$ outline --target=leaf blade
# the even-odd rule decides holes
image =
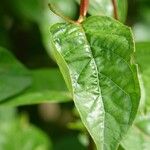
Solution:
[[[52,148],[52,143],[50,138],[48,138],[46,134],[42,131],[36,127],[30,124],[26,115],[18,116],[17,115],[16,109],[15,109],[11,107],[0,107],[0,111],[3,115],[0,116],[0,123],[1,121],[0,128],[0,149],[11,150],[19,150],[17,149],[28,150],[38,149],[47,150],[51,150]]]
[[[67,83],[72,85],[68,85],[72,93],[75,104],[80,114],[82,121],[95,141],[98,150],[101,149],[103,150],[108,149],[113,150],[117,148],[120,141],[134,120],[138,106],[140,94],[136,67],[131,60],[134,50],[134,45],[130,29],[115,20],[108,17],[93,16],[87,19],[80,25],[65,23],[57,24],[51,27],[51,41],[53,45],[56,59],[62,73],[63,73],[65,80],[69,80]],[[114,42],[118,44],[119,42],[119,48],[115,47]],[[118,55],[111,51],[111,50],[115,51]],[[63,72],[67,69],[67,74]],[[108,40],[106,43],[106,35]]]

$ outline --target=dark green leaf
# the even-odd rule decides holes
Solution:
[[[140,91],[136,66],[133,61],[134,49],[134,43],[130,29],[117,21],[108,17],[103,16],[94,16],[86,19],[82,24],[60,23],[51,27],[51,42],[53,46],[53,52],[67,85],[71,92],[76,106],[80,114],[82,120],[84,124],[93,138],[97,146],[97,149],[106,150],[115,150],[118,146],[118,144],[127,131],[134,119],[137,112],[140,96]]]
[[[52,103],[67,102],[71,100],[71,97],[69,93],[66,89],[66,86],[59,71],[56,69],[41,69],[39,70],[35,70],[31,71],[31,72],[33,79],[33,83],[31,87],[29,88],[23,93],[15,97],[1,103],[1,105],[12,106],[29,105],[33,104],[46,103]]]
[[[20,62],[16,60],[12,54],[5,49],[1,47],[0,48],[0,101],[2,101],[21,92],[27,88],[31,83],[31,79],[30,75],[28,71]]]

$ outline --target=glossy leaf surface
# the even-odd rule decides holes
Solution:
[[[140,92],[136,66],[133,61],[134,49],[134,43],[130,29],[117,21],[108,17],[94,16],[86,19],[82,24],[60,23],[51,27],[51,42],[53,46],[53,52],[56,60],[67,84],[67,85],[71,92],[76,106],[80,114],[82,120],[95,142],[98,150],[115,150],[118,146],[119,142],[126,133],[129,127],[132,123],[136,115],[140,97]]]
[[[63,80],[61,75],[58,70],[59,69],[38,69],[36,70],[32,70],[31,73],[33,81],[33,82],[30,88],[29,88],[24,92],[17,96],[9,99],[8,100],[1,103],[0,104],[0,105],[5,106],[14,106],[27,105],[43,103],[54,103],[67,102],[71,100],[71,97],[69,93],[66,88],[66,86]]]
[[[2,101],[8,98],[17,94],[18,94],[24,90],[28,87],[30,86],[31,82],[31,78],[29,72],[19,61],[15,59],[13,55],[5,49],[1,47],[0,48],[0,101]]]

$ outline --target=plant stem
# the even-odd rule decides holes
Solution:
[[[79,18],[77,22],[80,23],[84,20],[84,18],[86,15],[88,10],[89,4],[89,0],[81,0],[80,5],[80,14]]]
[[[116,0],[112,0],[112,2],[114,10],[114,18],[118,20],[118,13],[117,8],[117,4]]]

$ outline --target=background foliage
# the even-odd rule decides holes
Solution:
[[[48,2],[53,2],[64,15],[76,20],[78,17],[79,8],[78,1],[74,0],[6,0],[1,2],[0,9],[0,107],[0,149],[6,150],[11,148],[7,146],[10,145],[12,150],[22,147],[25,150],[52,150],[50,149],[58,150],[62,149],[67,150],[70,146],[75,150],[85,150],[88,144],[87,133],[83,126],[75,109],[69,93],[64,82],[51,53],[51,49],[49,39],[50,25],[62,20],[51,12],[47,6]],[[136,58],[139,65],[139,69],[141,76],[142,98],[138,116],[131,130],[123,141],[121,146],[125,149],[132,150],[148,150],[150,141],[150,112],[150,100],[149,96],[150,84],[150,21],[150,0],[128,0],[128,12],[124,11],[124,15],[120,10],[121,19],[119,20],[132,27],[136,42]],[[108,0],[103,4],[101,0],[99,5],[97,5],[95,0],[93,0],[89,10],[89,14],[106,13],[105,15],[113,16],[111,11],[106,11],[111,2]],[[15,145],[11,146],[10,143],[15,143],[16,139],[19,142]],[[120,7],[121,0],[118,0],[118,4]],[[122,6],[125,8],[127,4],[126,3]],[[8,106],[14,106],[13,108],[9,108]],[[28,106],[31,104],[37,104],[35,105]],[[61,101],[61,105],[57,103]]]

